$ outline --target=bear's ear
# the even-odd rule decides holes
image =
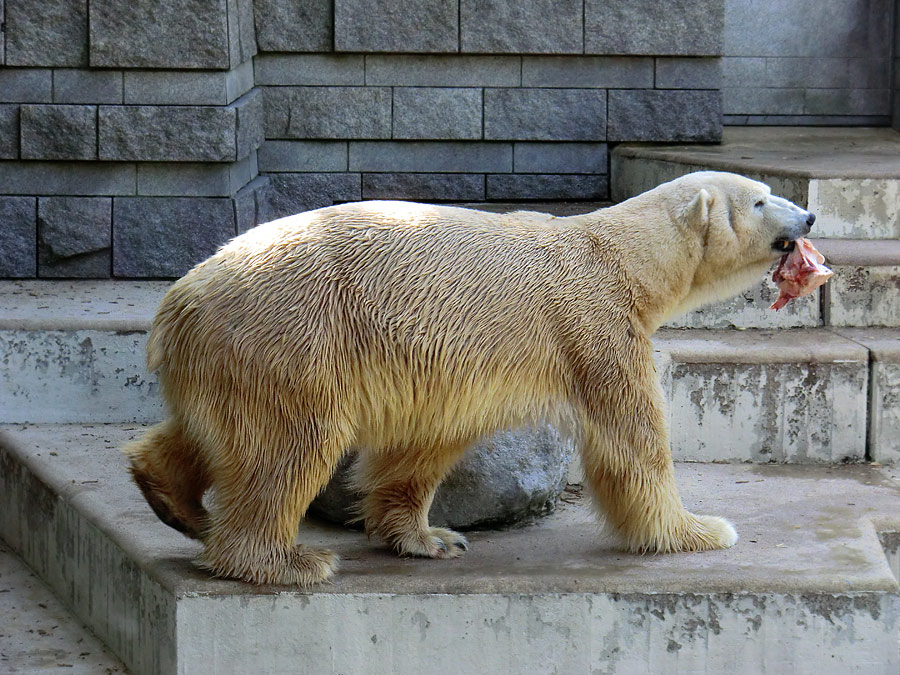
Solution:
[[[687,204],[682,213],[682,222],[689,227],[695,227],[704,230],[708,227],[710,214],[709,210],[713,200],[711,194],[705,189],[700,189],[694,198]]]

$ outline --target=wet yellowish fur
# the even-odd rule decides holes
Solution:
[[[728,174],[702,173],[679,179],[614,207],[567,219],[525,212],[501,215],[457,208],[397,202],[368,202],[331,207],[265,224],[236,238],[173,285],[161,304],[148,343],[148,365],[158,373],[171,416],[127,448],[132,474],[154,510],[166,523],[205,543],[199,562],[216,575],[261,583],[308,585],[328,579],[337,567],[334,554],[294,544],[298,523],[349,447],[362,449],[355,476],[365,495],[360,507],[365,526],[403,554],[437,557],[458,556],[467,546],[461,534],[428,526],[428,511],[438,483],[474,440],[494,431],[540,420],[573,420],[589,485],[599,505],[633,551],[695,551],[732,546],[735,530],[723,519],[691,515],[682,507],[673,475],[665,417],[649,336],[669,315],[739,291],[760,277],[778,257],[770,246],[791,224],[787,215],[757,205],[768,198],[767,186]],[[200,498],[211,487],[214,498],[208,513]]]

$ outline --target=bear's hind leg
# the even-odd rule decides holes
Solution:
[[[449,469],[464,454],[465,446],[447,446],[429,449],[407,448],[373,451],[361,454],[354,470],[354,482],[359,490],[366,492],[360,503],[360,513],[367,532],[381,537],[401,555],[440,558],[456,557],[469,548],[464,536],[452,530],[428,526],[428,514],[434,495],[441,480]]]
[[[209,516],[202,503],[202,497],[211,483],[205,463],[196,446],[185,439],[180,422],[173,418],[169,419],[149,429],[143,437],[125,446],[122,452],[131,460],[130,473],[150,506],[162,522],[194,539],[202,539],[208,526]]]
[[[334,444],[314,443],[308,438],[291,447],[272,442],[251,452],[232,451],[228,460],[217,466],[214,478],[216,498],[204,552],[198,557],[198,564],[218,576],[241,579],[252,583],[309,586],[330,579],[338,567],[338,557],[330,551],[314,549],[295,543],[299,524],[312,500],[329,479],[344,448]]]

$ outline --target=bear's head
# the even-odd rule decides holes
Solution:
[[[783,255],[793,249],[795,240],[808,234],[816,218],[813,214],[787,200],[772,194],[768,185],[736,174],[709,171],[693,173],[673,181],[669,209],[673,220],[696,250],[692,252],[697,261],[689,294],[680,307],[681,311],[731,296],[744,290],[755,282]]]

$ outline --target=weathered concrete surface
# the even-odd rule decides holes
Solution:
[[[884,239],[900,238],[900,133],[892,129],[873,128],[725,127],[721,145],[658,146],[648,145],[619,145],[612,154],[612,199],[620,201],[692,171],[715,170],[735,172],[766,182],[778,194],[808,208],[818,215],[813,235],[818,237]]]
[[[0,356],[0,422],[17,421],[62,423],[85,421],[113,422],[158,420],[163,413],[155,375],[147,373],[145,362],[145,343],[150,320],[168,284],[164,282],[121,283],[73,282],[10,282],[0,285]]]
[[[661,379],[670,407],[672,453],[683,461],[736,461],[804,463],[854,461],[865,459],[868,379],[868,351],[857,343],[826,331],[662,331],[658,332],[654,341],[656,348],[668,352],[671,362]]]
[[[812,328],[820,325],[820,292],[792,300],[787,306],[777,311],[769,309],[778,296],[777,286],[771,281],[771,274],[766,274],[754,287],[732,298],[693,310],[666,323],[664,327],[677,328],[727,329],[732,328],[744,329],[751,328],[779,329],[792,328]]]
[[[713,672],[758,673],[775,663],[784,672],[820,674],[845,672],[896,673],[900,665],[900,591],[884,551],[900,528],[900,489],[896,471],[861,466],[805,467],[735,465],[678,465],[677,473],[684,503],[693,510],[730,517],[743,537],[732,550],[699,554],[637,556],[621,553],[600,537],[590,509],[577,498],[540,523],[516,530],[472,533],[467,555],[451,561],[399,559],[357,533],[308,522],[299,536],[307,544],[331,547],[341,555],[344,564],[334,583],[303,592],[287,587],[259,587],[206,577],[190,563],[199,546],[160,524],[126,477],[118,448],[141,429],[121,426],[5,428],[0,445],[0,533],[136,672],[410,672],[421,670],[516,673],[547,672]]]
[[[124,665],[108,651],[106,647],[78,621],[43,582],[0,540],[0,613],[3,617],[3,625],[0,629],[0,673],[33,673],[77,675],[93,675],[125,672]]]
[[[822,287],[823,299],[823,318],[826,324],[834,326],[875,326],[900,327],[900,240],[871,241],[861,240],[833,241],[820,240],[816,243],[834,270],[834,277]]]
[[[880,328],[837,328],[835,332],[862,345],[869,350],[870,358],[869,427],[869,455],[873,461],[884,463],[900,462],[900,330]]]
[[[658,350],[667,355],[669,366],[659,368],[671,412],[673,453],[677,459],[701,461],[826,462],[865,458],[865,434],[869,373],[868,352],[861,345],[817,327],[786,332],[746,331],[661,330],[654,339]],[[0,373],[0,422],[63,423],[75,422],[158,421],[162,415],[155,377],[145,371],[144,345],[152,316],[167,286],[166,282],[49,282],[19,281],[0,284],[0,306],[7,308],[0,320],[0,352],[5,363]],[[744,317],[762,314],[763,295],[754,308],[744,310]],[[734,326],[742,314],[711,314],[718,321],[727,316]],[[802,308],[817,301],[803,298],[796,306],[815,317],[814,311]],[[871,408],[889,419],[891,408]]]

